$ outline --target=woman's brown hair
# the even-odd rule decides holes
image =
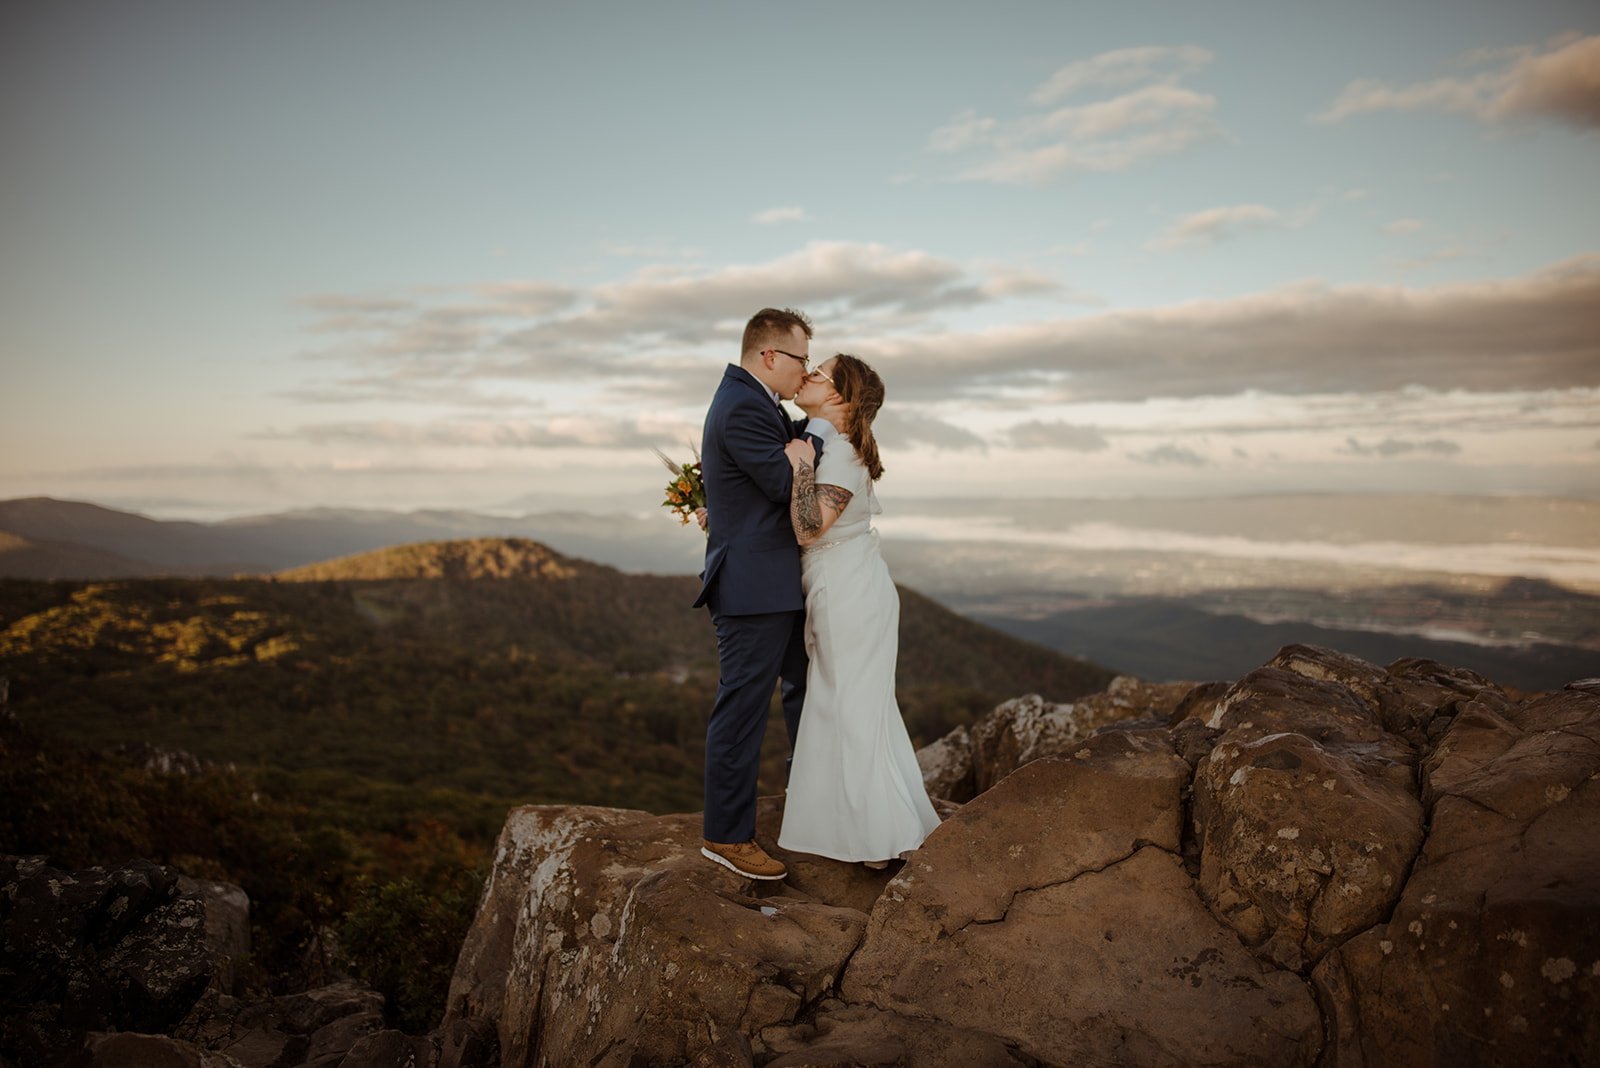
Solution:
[[[849,414],[844,427],[839,428],[853,444],[860,455],[872,480],[880,479],[883,470],[872,429],[872,423],[884,400],[884,386],[878,374],[864,362],[851,355],[840,353],[835,356],[831,376],[836,390],[848,406]]]

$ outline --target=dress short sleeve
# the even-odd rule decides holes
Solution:
[[[865,468],[848,438],[841,435],[827,443],[817,464],[815,479],[817,483],[837,486],[857,495],[866,490],[869,479]]]

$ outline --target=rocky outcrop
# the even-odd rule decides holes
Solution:
[[[1223,732],[1194,776],[1194,821],[1201,851],[1200,888],[1212,910],[1263,956],[1286,968],[1300,970],[1349,937],[1383,919],[1394,905],[1423,837],[1422,809],[1417,797],[1413,748],[1383,728],[1376,695],[1389,693],[1378,669],[1333,653],[1291,649],[1231,687],[1214,706],[1206,725]]]
[[[1193,687],[1189,683],[1149,684],[1130,677],[1118,676],[1105,691],[1062,704],[1049,703],[1035,693],[1003,703],[971,728],[961,726],[917,753],[929,795],[961,803],[986,790],[1028,761],[1065,752],[1096,730],[1111,724],[1143,720],[1164,723],[1177,705]]]
[[[796,855],[786,884],[762,888],[700,857],[700,814],[654,816],[638,811],[568,806],[529,806],[511,811],[497,847],[495,865],[461,954],[449,996],[446,1021],[493,1019],[503,1065],[590,1063],[681,1063],[732,1034],[754,1035],[793,1023],[802,1009],[834,991],[845,961],[860,941],[870,907],[891,874]],[[758,836],[775,838],[781,817],[781,798],[762,798],[758,811]]]
[[[1422,764],[1422,795],[1431,816],[1427,841],[1391,915],[1333,950],[1314,973],[1332,1024],[1330,1064],[1579,1063],[1600,1050],[1600,714],[1600,680],[1518,704],[1490,692],[1465,701]]]
[[[1259,962],[1204,908],[1180,859],[1184,789],[1191,769],[1173,751],[1164,731],[1115,732],[1088,738],[1073,755],[1034,760],[973,801],[930,836],[874,907],[865,942],[852,959],[841,990],[845,999],[987,1032],[1040,1062],[1113,1064],[1310,1063],[1320,1043],[1320,1020],[1305,982]]]
[[[499,1053],[453,1064],[725,1065],[1390,1064],[1578,1062],[1600,1044],[1600,786],[1600,682],[1522,701],[1471,673],[1417,660],[1380,668],[1326,650],[1293,646],[1240,681],[1158,689],[1119,679],[1114,692],[1061,706],[1023,697],[918,754],[945,822],[885,873],[775,849],[783,797],[761,798],[756,837],[792,870],[781,884],[750,883],[698,856],[699,817],[571,806],[513,810],[453,983],[444,1027],[494,1034]]]
[[[301,1065],[334,1068],[344,1065],[402,1065],[404,1060],[392,1059],[376,1062],[349,1059],[356,1049],[383,1033],[382,997],[352,981],[344,981],[301,993],[244,1002],[210,990],[170,1035],[134,1031],[90,1032],[75,1053],[64,1062],[67,1068],[123,1068],[140,1065],[206,1068],[290,1068]],[[426,1063],[435,1063],[439,1056],[428,1039],[421,1040],[432,1056]]]
[[[250,905],[248,896],[242,888],[234,884],[209,880],[198,880],[180,874],[176,881],[180,894],[197,898],[203,905],[205,946],[211,961],[211,987],[222,993],[234,993],[238,982],[238,966],[250,953]]]
[[[0,1043],[24,1063],[51,1064],[72,1049],[86,1031],[106,1029],[164,1031],[182,1019],[211,982],[214,958],[205,936],[206,908],[200,895],[181,894],[174,871],[142,860],[122,867],[66,871],[49,867],[41,857],[4,857],[0,859],[0,927],[6,967],[0,970],[0,1004],[5,1008]]]
[[[73,871],[51,868],[41,857],[0,857],[0,940],[5,966],[0,969],[0,1064],[96,1066],[195,1066],[199,1068],[272,1068],[394,1065],[404,1061],[387,1059],[382,995],[350,980],[299,993],[243,1000],[232,995],[234,967],[249,950],[249,901],[242,889],[232,884],[193,880],[148,861]],[[416,1064],[487,1064],[484,1038],[466,1023],[417,1040],[427,1052]],[[359,1052],[379,1050],[379,1060]]]
[[[356,982],[344,980],[319,988],[293,994],[244,1000],[209,992],[173,1032],[173,1037],[199,1049],[225,1055],[244,1068],[307,1065],[329,1068],[342,1064],[346,1055],[360,1039],[384,1029],[382,996]]]

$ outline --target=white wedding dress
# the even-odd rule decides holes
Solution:
[[[895,678],[900,600],[879,551],[877,532],[870,527],[871,515],[880,512],[867,470],[846,437],[829,440],[817,465],[816,483],[838,486],[853,493],[848,505],[819,543],[802,550],[801,573],[807,613],[805,640],[810,663],[778,842],[779,848],[847,861],[887,861],[917,846],[941,822],[926,793],[916,755],[896,701]]]

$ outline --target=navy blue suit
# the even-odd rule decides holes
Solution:
[[[784,449],[805,424],[789,419],[763,384],[742,367],[728,366],[706,416],[701,451],[702,473],[706,489],[709,532],[701,590],[694,607],[709,607],[718,638],[720,679],[707,731],[705,770],[704,838],[714,842],[743,842],[754,837],[756,788],[760,753],[773,686],[782,677],[782,701],[791,754],[796,740],[805,687],[804,600],[800,582],[799,549],[789,516],[792,468]]]

